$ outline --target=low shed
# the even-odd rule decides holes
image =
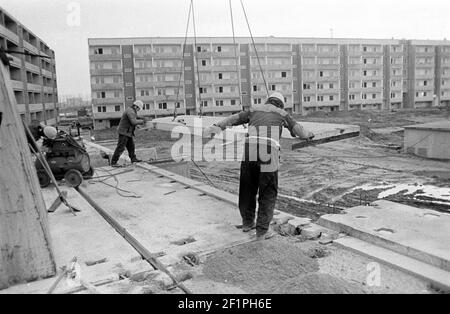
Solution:
[[[404,145],[406,152],[427,158],[438,159],[443,159],[450,160],[450,121],[447,120],[429,123],[407,126],[405,128]]]

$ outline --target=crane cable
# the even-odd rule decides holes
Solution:
[[[198,60],[197,41],[196,31],[195,16],[193,0],[191,0],[192,12],[193,27],[194,35],[194,47],[195,55],[196,67],[198,86],[198,92],[200,105],[200,109],[199,116],[203,116],[203,104],[202,102],[200,88],[201,90],[200,81],[199,67]]]
[[[234,22],[232,5],[231,0],[229,0],[230,13],[231,19],[232,32],[233,38],[234,52],[235,58],[236,70],[238,81],[238,88],[240,105],[242,106],[243,104],[242,97],[240,73],[239,64],[238,60],[239,61],[237,53],[237,48],[235,35]]]
[[[174,122],[177,116],[177,104],[179,100],[180,89],[181,85],[181,79],[184,72],[184,60],[186,48],[188,32],[189,28],[190,19],[192,7],[192,1],[189,8],[189,9],[187,22],[183,47],[182,50],[181,66],[179,78],[178,82],[178,86],[174,111],[173,120]],[[185,99],[183,103],[186,103]]]
[[[251,38],[253,46],[257,59],[259,67],[261,72],[265,87],[267,95],[267,98],[269,95],[269,91],[267,83],[265,77],[264,72],[261,65],[260,60],[256,46],[254,39],[248,19],[244,5],[242,0],[240,0],[241,6],[242,7],[245,18],[247,25]]]

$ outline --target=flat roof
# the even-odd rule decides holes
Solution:
[[[254,37],[255,42],[258,44],[264,43],[277,44],[352,44],[395,45],[402,44],[402,41],[397,39],[369,39],[347,38],[329,38],[283,37],[265,36],[267,37]],[[182,44],[184,41],[184,37],[123,37],[121,38],[89,38],[88,41],[89,45],[117,45],[148,44],[154,43],[163,44]],[[216,37],[197,37],[197,43],[201,44],[205,42],[209,43],[212,41],[224,44],[228,43],[233,44],[233,37],[229,36],[220,36]],[[242,44],[251,43],[251,37],[235,37],[236,42]],[[188,37],[187,41],[189,44],[194,42],[194,37]]]
[[[426,130],[435,131],[441,131],[450,132],[450,120],[445,120],[441,121],[433,122],[429,123],[421,124],[406,126],[403,128],[408,129]]]
[[[50,48],[50,47],[41,37],[37,35],[33,32],[26,26],[20,21],[16,18],[10,13],[2,7],[0,5],[0,11],[2,11],[7,17],[11,19],[19,25],[25,30],[29,33],[35,37],[42,43],[46,46],[53,52],[54,52],[54,50]],[[35,47],[38,48],[40,51],[40,47]]]

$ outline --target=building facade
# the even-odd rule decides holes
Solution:
[[[38,120],[47,124],[55,124],[57,121],[57,105],[58,99],[56,78],[55,57],[54,51],[49,48],[47,44],[35,35],[28,29],[1,8],[0,9],[0,45],[3,49],[11,51],[26,52],[38,55],[43,55],[49,57],[48,59],[30,55],[16,54],[7,54],[12,60],[9,68],[11,81],[18,108],[18,112],[25,121]]]
[[[89,50],[93,111],[97,128],[106,128],[117,124],[124,109],[138,99],[144,102],[144,115],[154,117],[178,114],[191,114],[220,115],[237,112],[253,104],[263,103],[269,92],[278,91],[285,96],[288,108],[299,114],[305,114],[316,111],[361,110],[388,110],[446,105],[450,99],[450,42],[440,41],[302,38],[277,38],[273,37],[255,38],[255,48],[249,38],[236,38],[236,46],[229,37],[203,38],[187,38],[187,44],[183,48],[184,38],[139,38],[89,39]]]

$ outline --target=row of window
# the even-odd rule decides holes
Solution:
[[[303,85],[303,89],[306,90],[310,90],[312,88],[312,84],[310,83],[304,83]],[[319,83],[316,85],[317,89],[321,89],[320,90],[324,89],[325,84]],[[335,88],[335,84],[333,83],[328,83],[328,89],[333,89]]]
[[[334,101],[336,97],[334,96],[336,95],[332,95],[326,96],[320,95],[316,97],[317,101],[318,102],[322,102],[327,100],[328,101]],[[313,96],[304,96],[303,98],[304,102],[311,102],[313,98]]]

